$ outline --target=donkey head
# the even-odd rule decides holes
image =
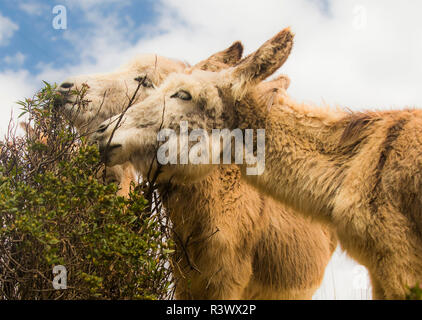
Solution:
[[[148,98],[132,107],[124,114],[113,117],[102,124],[95,135],[105,160],[112,165],[131,161],[142,174],[150,170],[161,170],[163,179],[193,180],[204,177],[213,167],[210,158],[220,151],[213,150],[215,143],[210,144],[208,139],[215,129],[226,129],[245,128],[254,121],[241,110],[246,106],[258,103],[256,98],[261,87],[267,90],[267,85],[260,83],[275,72],[286,61],[292,48],[293,36],[289,29],[285,29],[262,45],[258,50],[245,58],[233,67],[216,72],[196,68],[180,73],[171,74]],[[169,138],[164,153],[162,147],[166,137]],[[159,157],[165,158],[164,164],[171,164],[163,167]],[[206,145],[206,148],[198,148],[198,144]],[[289,85],[286,79],[285,86]],[[220,138],[217,143],[220,147]]]
[[[168,75],[174,72],[182,72],[186,67],[185,63],[150,54],[138,56],[129,63],[120,68],[115,72],[100,74],[86,75],[70,77],[60,84],[58,88],[61,98],[56,102],[62,110],[72,121],[77,129],[82,133],[88,133],[94,131],[105,120],[113,116],[122,112],[127,106],[133,97],[134,102],[141,101],[153,90],[155,86],[159,86]],[[84,101],[78,101],[77,91],[85,90]],[[135,91],[139,85],[138,92]]]

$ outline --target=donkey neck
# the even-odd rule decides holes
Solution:
[[[208,176],[201,180],[194,183],[187,183],[185,184],[173,182],[158,184],[159,192],[164,198],[164,204],[172,219],[179,220],[183,217],[183,220],[190,219],[194,220],[195,222],[208,221],[215,218],[215,212],[220,212],[224,206],[222,199],[234,200],[241,192],[241,174],[238,166],[217,166]],[[220,205],[222,208],[218,211]]]
[[[363,141],[354,137],[346,137],[347,142],[341,143],[345,131],[348,126],[350,115],[343,111],[328,110],[295,103],[290,97],[279,97],[278,102],[268,111],[268,106],[257,98],[248,99],[237,108],[240,126],[252,125],[254,129],[265,128],[265,170],[263,174],[258,176],[246,175],[246,165],[242,166],[243,177],[249,182],[257,187],[263,192],[279,200],[308,215],[324,221],[331,221],[335,198],[338,191],[346,174],[348,161],[357,151]]]

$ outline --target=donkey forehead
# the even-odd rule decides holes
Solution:
[[[167,100],[172,95],[181,90],[187,91],[191,94],[193,102],[205,99],[209,102],[215,102],[218,98],[217,81],[218,77],[217,73],[198,70],[191,74],[179,73],[175,73],[168,76],[160,87],[155,92],[136,104],[128,110],[128,115],[135,115],[141,112],[149,112],[157,106],[162,106],[164,100]],[[178,100],[171,99],[177,104]]]
[[[220,74],[215,72],[211,72],[199,70],[196,70],[189,74],[183,73],[176,73],[172,74],[166,79],[161,88],[165,93],[176,89],[185,90],[191,93],[192,96],[203,94],[205,92],[209,92],[210,89],[216,89],[216,87],[219,82]]]
[[[175,72],[180,72],[188,66],[186,64],[180,61],[152,54],[142,54],[135,57],[128,63],[122,66],[118,71],[123,72],[131,72],[136,71],[138,72],[153,71],[162,73],[167,74]]]
[[[116,70],[110,72],[90,74],[81,75],[69,77],[67,81],[76,81],[74,82],[83,81],[97,82],[118,81],[127,81],[128,78],[147,75],[153,80],[158,83],[162,82],[169,74],[176,72],[182,72],[187,66],[182,62],[151,54],[142,54],[135,57],[129,62],[120,67]]]

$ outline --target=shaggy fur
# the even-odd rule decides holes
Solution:
[[[178,259],[173,260],[177,287],[176,295],[178,299],[310,299],[321,284],[326,266],[337,244],[337,238],[328,229],[299,216],[295,216],[281,204],[268,197],[262,196],[252,187],[242,182],[239,167],[226,165],[216,168],[205,179],[195,183],[172,183],[160,178],[159,191],[164,197],[163,201],[173,223],[174,239],[177,243]],[[259,86],[267,106],[271,104],[265,98],[275,99],[274,94],[284,94],[290,82],[285,75]]]
[[[342,246],[350,255],[370,271],[374,299],[401,299],[405,297],[406,287],[422,281],[422,243],[421,150],[422,110],[371,112],[360,114],[349,113],[339,110],[329,110],[298,104],[285,95],[278,96],[277,103],[269,109],[257,87],[260,81],[275,72],[287,58],[292,48],[293,35],[287,28],[268,41],[257,51],[242,61],[234,68],[217,73],[195,71],[190,74],[171,75],[156,92],[142,103],[135,106],[125,117],[123,126],[116,132],[113,142],[122,145],[107,156],[116,163],[129,159],[141,169],[154,144],[158,127],[176,128],[180,120],[189,120],[190,129],[199,127],[211,132],[212,128],[266,129],[266,165],[264,173],[259,176],[247,176],[245,172],[246,166],[241,166],[243,177],[262,192],[292,207],[303,214],[325,223],[335,228]],[[173,165],[163,168],[164,173],[181,181],[199,179],[207,175],[212,169],[212,165]],[[189,92],[192,98],[189,102],[173,97],[180,90]],[[139,130],[136,126],[145,121],[151,124]]]
[[[326,229],[299,216],[297,217],[284,207],[270,198],[263,196],[252,187],[241,181],[240,170],[235,166],[222,166],[217,168],[201,182],[186,185],[161,183],[159,187],[161,194],[165,195],[163,201],[172,221],[178,253],[173,261],[177,286],[176,295],[178,299],[310,299],[322,282],[325,268],[337,244],[337,239]]]
[[[310,109],[289,99],[281,98],[278,106],[269,115],[263,105],[258,103],[257,92],[250,88],[236,109],[237,124],[242,127],[251,125],[266,128],[267,139],[266,170],[262,176],[244,176],[248,181],[264,192],[290,205],[309,216],[325,221],[336,228],[342,247],[353,257],[368,268],[372,282],[374,299],[400,299],[405,297],[406,287],[422,281],[422,234],[420,157],[421,151],[420,131],[422,127],[422,112],[418,110],[371,112],[360,114],[350,114],[340,111]],[[275,54],[269,58],[279,60],[279,56]],[[285,42],[292,41],[287,36]]]
[[[333,233],[324,228],[301,217],[296,217],[280,204],[269,198],[261,195],[253,188],[241,181],[239,169],[235,166],[223,166],[211,171],[209,175],[199,183],[188,181],[174,183],[160,176],[159,191],[174,227],[174,239],[177,244],[177,254],[172,262],[176,280],[176,297],[180,299],[310,299],[322,281],[325,268],[337,244],[337,240]],[[184,72],[191,73],[198,69],[217,71],[227,67],[227,63],[233,64],[239,60],[243,48],[239,43],[235,43],[228,49],[216,54]],[[284,93],[290,82],[286,76],[282,76],[270,82],[263,83],[260,88],[267,105],[271,107],[276,95]],[[149,167],[145,166],[141,172],[145,177],[148,173]]]

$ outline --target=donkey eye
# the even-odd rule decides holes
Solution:
[[[142,87],[149,88],[154,88],[154,84],[152,82],[149,78],[145,78],[145,79],[142,84],[144,86]]]
[[[192,98],[191,94],[189,92],[182,90],[179,91],[171,96],[170,98],[177,98],[187,101],[191,100]]]
[[[146,88],[154,88],[154,85],[152,81],[147,77],[146,76],[142,77],[141,76],[134,79],[134,80],[141,83],[142,86]]]

